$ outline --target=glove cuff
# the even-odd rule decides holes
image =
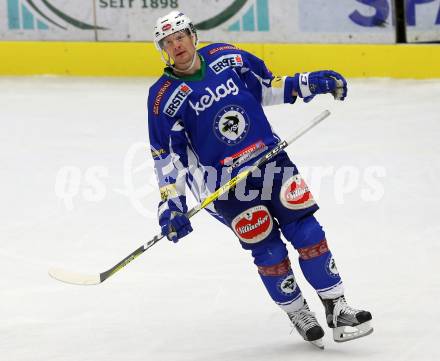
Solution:
[[[186,196],[180,196],[178,197],[171,198],[166,201],[160,201],[158,209],[158,217],[160,226],[166,224],[171,217],[172,212],[180,213],[185,214],[189,211],[186,202]]]
[[[284,80],[284,103],[288,103],[292,104],[295,103],[297,97],[293,95],[293,91],[294,91],[298,92],[295,86],[295,79],[296,78],[287,76]]]
[[[310,72],[306,72],[308,73],[296,73],[294,77],[296,81],[297,91],[300,97],[302,98],[306,98],[312,95],[314,95],[311,90],[310,85],[309,78]]]

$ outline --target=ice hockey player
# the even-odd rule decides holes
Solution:
[[[280,139],[273,132],[263,110],[263,106],[295,102],[298,97],[308,102],[316,95],[330,93],[336,100],[344,100],[347,93],[347,82],[339,73],[332,71],[318,71],[281,77],[274,77],[261,59],[230,44],[214,43],[197,50],[198,39],[196,29],[185,14],[175,11],[157,20],[154,32],[155,43],[167,67],[158,81],[150,88],[148,100],[148,116],[149,138],[161,195],[158,211],[159,224],[169,240],[176,242],[193,230],[185,214],[188,210],[186,203],[185,182],[199,201],[276,145]],[[299,264],[306,279],[317,292],[324,306],[328,326],[333,329],[334,341],[342,342],[369,335],[373,330],[369,323],[372,318],[370,312],[353,308],[346,302],[342,281],[327,243],[323,229],[314,216],[318,207],[306,184],[284,151],[245,180],[245,184],[217,200],[208,211],[234,231],[244,249],[251,251],[259,275],[271,298],[284,310],[301,337],[322,349],[324,332],[303,296],[292,271],[286,246],[281,237],[281,232],[299,253]]]

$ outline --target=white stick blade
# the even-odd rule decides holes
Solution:
[[[51,268],[48,272],[51,277],[62,282],[78,285],[94,285],[102,283],[99,275],[83,274],[72,272],[57,268]]]

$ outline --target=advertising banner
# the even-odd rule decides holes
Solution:
[[[90,0],[81,0],[77,1],[61,0],[2,0],[0,3],[0,40],[28,40],[93,41],[97,38],[95,34],[94,3]]]
[[[407,42],[425,42],[440,41],[440,0],[405,0],[406,33],[407,38]]]
[[[339,0],[335,1],[321,0],[80,0],[76,1],[58,0],[6,0],[0,3],[0,40],[86,40],[109,41],[151,41],[155,19],[173,10],[183,11],[192,19],[199,31],[200,41],[251,42],[294,43],[395,43],[395,37],[393,0]]]

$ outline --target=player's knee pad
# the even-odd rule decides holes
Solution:
[[[267,276],[271,277],[278,276],[282,276],[291,273],[291,266],[289,258],[286,256],[283,260],[272,265],[258,265],[258,271],[261,276]]]
[[[287,248],[281,239],[278,224],[274,220],[266,206],[262,205],[257,205],[243,211],[232,220],[231,225],[232,229],[238,237],[243,248],[251,251],[254,259],[254,263],[258,266],[273,266],[278,264],[285,260],[287,256]]]
[[[309,259],[323,254],[324,253],[328,252],[328,248],[324,232],[321,226],[313,215],[312,215],[299,219],[299,220],[286,225],[280,228],[283,234],[292,244],[299,253],[301,259]]]
[[[253,256],[255,265],[257,265],[260,271],[264,271],[264,267],[270,267],[278,265],[282,267],[281,263],[285,261],[288,255],[288,252],[286,246],[280,237],[272,237],[267,239],[259,244],[255,245],[252,249],[252,256]],[[289,265],[290,268],[290,262]]]

